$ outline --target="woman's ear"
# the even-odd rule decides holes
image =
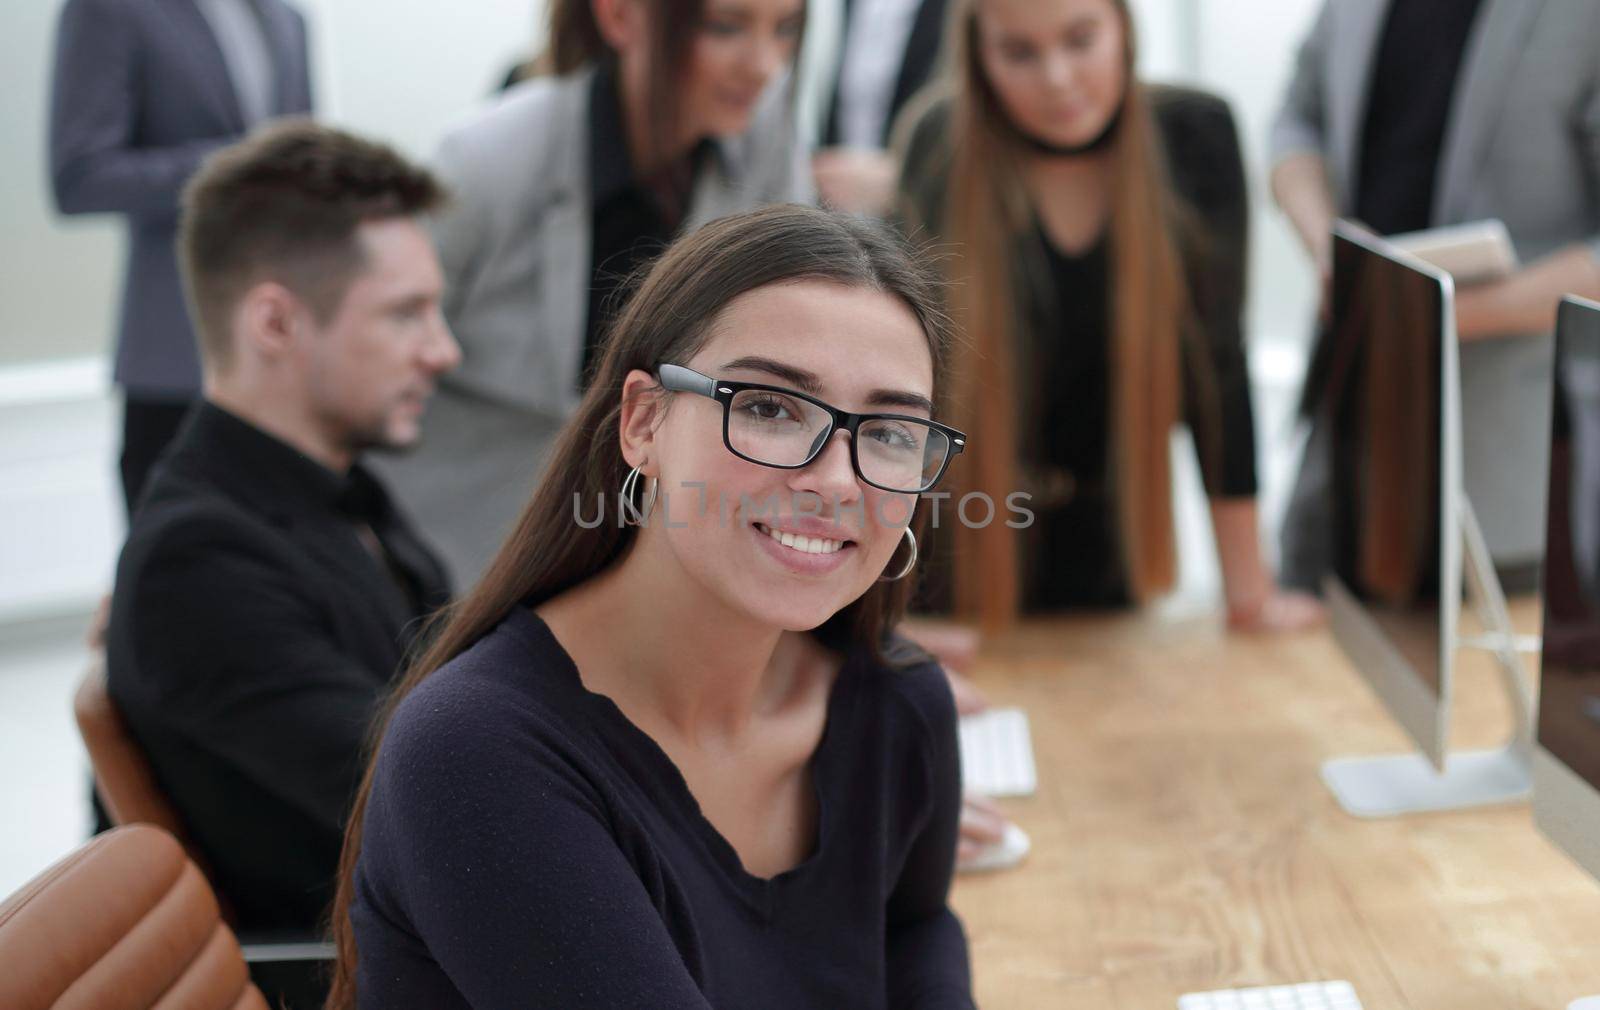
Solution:
[[[603,39],[610,48],[618,52],[636,45],[644,36],[644,12],[638,0],[590,0],[596,25]]]
[[[659,466],[659,460],[654,451],[654,435],[660,419],[660,412],[665,400],[663,391],[653,376],[639,368],[628,373],[624,381],[619,420],[619,437],[621,453],[630,467],[643,467],[648,477],[657,475],[648,471]]]

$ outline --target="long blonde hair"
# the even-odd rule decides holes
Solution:
[[[1169,439],[1181,409],[1180,355],[1190,309],[1177,229],[1180,216],[1146,88],[1136,79],[1134,26],[1126,0],[1111,0],[1123,21],[1127,82],[1125,103],[1109,143],[1113,182],[1109,234],[1114,297],[1111,307],[1111,480],[1130,592],[1143,602],[1174,584],[1177,565],[1172,505]],[[967,338],[955,347],[953,406],[957,422],[985,447],[967,471],[972,487],[999,503],[1018,487],[1017,347],[1023,285],[1036,275],[1046,284],[1043,262],[1016,263],[1019,239],[1031,233],[1033,216],[1024,185],[1023,168],[1028,155],[981,67],[975,0],[961,0],[953,14],[954,63],[951,114],[951,168],[944,210],[945,236],[956,244],[949,262],[952,315]],[[1002,522],[973,529],[955,523],[954,603],[957,613],[996,629],[1014,621],[1019,608],[1018,536]]]

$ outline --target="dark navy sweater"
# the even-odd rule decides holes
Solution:
[[[384,737],[367,813],[351,914],[357,938],[359,1003],[362,1008],[623,1008],[748,1010],[972,1007],[965,936],[947,901],[956,845],[960,792],[955,710],[943,674],[932,662],[901,669],[882,669],[863,654],[847,657],[831,690],[824,733],[810,765],[819,806],[817,846],[799,866],[768,880],[751,875],[700,809],[671,759],[608,699],[585,690],[572,660],[537,615],[521,607],[483,640],[430,677],[402,703]]]

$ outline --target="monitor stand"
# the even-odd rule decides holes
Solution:
[[[1511,741],[1497,749],[1448,753],[1442,772],[1421,753],[1377,757],[1333,759],[1322,766],[1322,777],[1343,809],[1357,817],[1376,818],[1423,812],[1446,811],[1522,801],[1530,795],[1535,711],[1534,690],[1518,651],[1538,651],[1537,636],[1518,636],[1512,629],[1505,597],[1483,535],[1464,493],[1459,495],[1457,512],[1464,543],[1464,569],[1473,605],[1485,630],[1483,634],[1457,639],[1457,648],[1478,648],[1494,654],[1516,723]],[[1582,1006],[1575,1010],[1600,1010],[1600,1006]]]

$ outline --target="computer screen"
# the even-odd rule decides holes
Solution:
[[[1600,305],[1571,298],[1562,304],[1556,341],[1547,510],[1542,669],[1537,729],[1540,751],[1535,761],[1535,816],[1541,827],[1596,875],[1600,877]]]
[[[1328,425],[1331,444],[1330,506],[1332,563],[1339,590],[1330,594],[1336,633],[1348,653],[1426,754],[1442,764],[1450,664],[1460,595],[1460,541],[1456,520],[1459,474],[1459,410],[1456,395],[1449,278],[1347,224],[1335,231],[1331,318],[1325,351],[1326,376],[1317,423]],[[1454,587],[1441,606],[1440,584]]]

